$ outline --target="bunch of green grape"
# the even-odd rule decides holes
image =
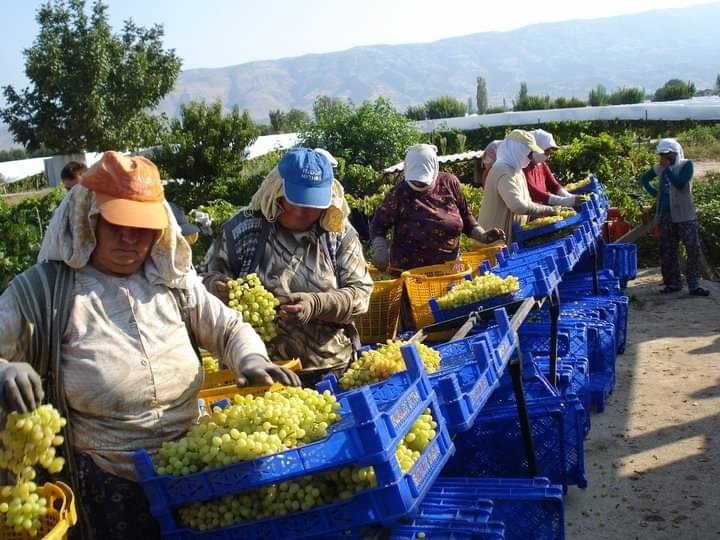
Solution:
[[[254,489],[239,494],[226,496],[210,501],[193,504],[178,510],[179,521],[184,526],[204,531],[250,521],[274,517],[279,517],[296,512],[306,511],[323,505],[349,499],[359,492],[376,487],[377,481],[373,467],[350,466]],[[426,409],[410,428],[396,448],[395,457],[402,472],[407,474],[436,435],[437,425],[432,416],[430,409]]]
[[[568,218],[576,215],[575,210],[568,208],[557,207],[555,215],[538,218],[527,222],[521,226],[521,230],[530,230],[561,221]]]
[[[590,177],[587,177],[586,179],[578,181],[578,182],[568,184],[564,186],[567,191],[570,192],[588,186],[591,182],[592,181]]]
[[[340,380],[341,387],[347,390],[378,382],[386,379],[392,375],[406,370],[406,366],[399,348],[407,343],[405,341],[389,340],[374,350],[368,350],[362,353],[360,357],[351,364]],[[440,354],[435,350],[420,343],[415,343],[417,350],[425,369],[429,373],[433,373],[438,370],[440,363]]]
[[[37,487],[34,481],[36,476],[33,466],[39,464],[53,474],[59,473],[64,466],[64,458],[56,456],[56,447],[65,442],[59,432],[67,423],[52,405],[43,405],[30,412],[26,413],[11,412],[8,416],[4,430],[0,434],[0,466],[13,472],[16,477],[15,485],[0,486],[0,513],[5,514],[6,525],[17,533],[25,532],[32,537],[36,536],[41,526],[41,519],[47,512],[47,500],[36,493]]]
[[[279,452],[318,440],[327,436],[329,426],[340,420],[339,405],[334,395],[327,391],[322,394],[307,388],[286,387],[279,391],[269,391],[262,395],[234,395],[231,405],[223,409],[215,407],[211,415],[201,417],[196,425],[192,426],[184,437],[176,441],[163,443],[155,459],[157,474],[185,475],[204,470]]]
[[[219,361],[215,358],[211,356],[202,356],[202,363],[204,371],[208,373],[217,372],[220,370]]]
[[[251,273],[243,278],[229,281],[229,306],[242,314],[244,320],[251,324],[263,341],[267,343],[273,339],[277,334],[274,322],[276,315],[275,309],[279,303],[272,293],[265,289],[256,273]]]
[[[511,275],[504,278],[490,272],[486,272],[468,281],[464,281],[456,285],[446,294],[438,298],[437,302],[440,308],[445,309],[453,308],[480,301],[497,296],[511,293],[519,290],[519,282],[517,277]]]

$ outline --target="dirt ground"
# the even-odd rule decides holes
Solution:
[[[659,294],[660,277],[658,268],[640,271],[638,278],[630,283],[626,291],[631,300],[627,349],[617,360],[617,383],[603,413],[592,415],[592,428],[584,444],[588,487],[584,490],[571,487],[566,498],[566,537],[570,540],[636,539],[641,540],[696,540],[720,539],[720,359],[720,284],[704,282],[713,294],[710,298],[690,297],[686,291],[670,295]]]

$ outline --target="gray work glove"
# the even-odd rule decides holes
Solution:
[[[480,243],[490,244],[499,241],[505,241],[506,237],[505,233],[502,229],[498,228],[494,228],[487,231],[484,231],[482,227],[478,226],[471,231],[470,237]]]
[[[389,262],[388,247],[387,241],[385,237],[375,237],[372,241],[373,254],[371,259],[374,266],[379,270],[384,271],[387,267]]]
[[[253,385],[258,386],[271,385],[274,381],[287,386],[301,386],[301,382],[298,376],[292,371],[274,364],[264,357],[257,354],[250,354],[241,361],[240,373],[237,373],[237,385],[242,386]]]
[[[23,362],[0,362],[0,405],[7,411],[15,411],[23,413],[36,409],[41,403],[44,397],[41,378],[30,364]]]
[[[551,216],[556,214],[556,210],[554,206],[539,205],[539,207],[535,215],[540,216]]]
[[[281,304],[278,309],[278,317],[284,320],[297,321],[304,325],[311,320],[319,320],[341,324],[348,324],[352,317],[352,298],[345,292],[336,290],[319,293],[310,293],[304,292],[292,293],[286,298],[280,300]]]
[[[583,198],[580,196],[571,195],[565,196],[554,195],[550,194],[549,197],[548,204],[552,206],[574,207],[578,206],[583,203]]]

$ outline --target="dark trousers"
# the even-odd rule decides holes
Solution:
[[[700,261],[701,251],[697,220],[677,223],[673,223],[669,211],[658,214],[659,236],[659,247],[663,280],[666,286],[678,288],[682,287],[679,259],[679,242],[682,241],[686,249],[687,259],[685,274],[689,289],[693,290],[699,286],[700,272]]]
[[[160,528],[150,513],[148,502],[140,483],[133,482],[102,471],[87,455],[76,455],[80,481],[77,496],[77,503],[86,518],[89,529],[88,533],[93,540],[151,540],[160,539]],[[81,536],[81,523],[71,529],[71,539],[76,540]]]

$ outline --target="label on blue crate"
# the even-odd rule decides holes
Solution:
[[[421,457],[414,467],[411,477],[416,486],[419,488],[423,485],[424,481],[433,469],[434,464],[440,459],[440,450],[436,438],[436,440],[430,447]]]
[[[480,397],[486,392],[489,385],[484,374],[480,379],[479,384],[471,391],[470,396],[471,403],[475,404],[479,402]]]
[[[399,405],[397,409],[391,414],[391,421],[394,428],[397,429],[416,408],[421,399],[417,389],[413,388],[412,390]]]

